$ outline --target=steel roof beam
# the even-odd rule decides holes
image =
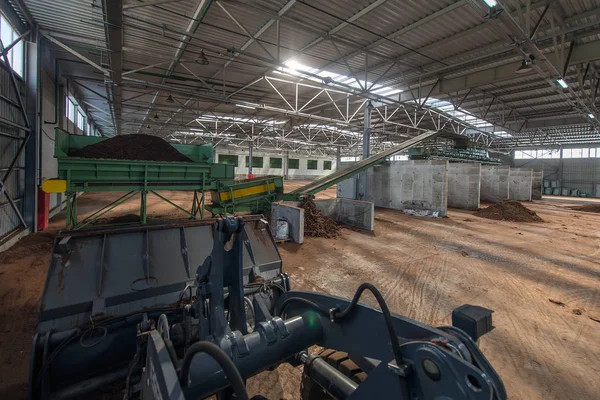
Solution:
[[[110,51],[108,55],[110,63],[110,83],[106,85],[112,101],[108,103],[111,107],[115,134],[121,134],[122,112],[122,71],[123,55],[122,51],[123,35],[123,0],[104,0],[103,4],[104,8],[104,16],[106,40]]]
[[[434,89],[431,95],[435,97],[436,95],[461,91],[492,84],[529,75],[535,75],[536,71],[532,71],[528,73],[518,76],[515,72],[522,62],[511,63],[462,75],[458,77],[445,79],[441,80]],[[600,59],[600,40],[594,42],[584,43],[575,47],[571,60],[571,64],[586,62]],[[410,91],[401,92],[400,101],[408,101],[417,100]],[[545,57],[550,62],[557,62],[553,53]],[[430,91],[433,85],[426,85],[421,88],[422,91]]]
[[[589,114],[594,118],[588,119],[591,125],[596,126],[596,130],[600,126],[599,116],[594,104],[590,105],[583,99],[569,86],[564,90],[556,84],[556,79],[562,78],[562,75],[555,66],[559,64],[555,53],[554,57],[546,56],[532,40],[527,35],[519,25],[509,13],[505,12],[500,14],[499,18],[503,25],[497,24],[498,28],[503,30],[515,40],[521,41],[521,45],[514,50],[524,56],[530,53],[536,56],[538,64],[533,65],[533,68],[541,78],[546,80],[550,86],[554,88],[569,104],[576,108],[581,115],[586,119]],[[582,62],[594,60],[600,58],[600,41],[582,44],[581,46],[587,46],[584,52],[576,53],[578,46],[573,51],[571,58],[572,63]],[[498,2],[499,7],[503,7],[502,3]],[[492,20],[494,24],[498,21]],[[579,61],[572,61],[577,58]]]
[[[409,85],[413,85],[427,77],[453,74],[457,73],[457,69],[461,67],[467,68],[475,65],[475,63],[482,61],[481,65],[492,62],[496,63],[499,61],[514,58],[515,54],[512,48],[506,46],[506,41],[497,41],[484,46],[473,49],[448,58],[443,61],[449,65],[431,69],[436,63],[433,63],[423,66],[419,69],[427,72],[413,71],[406,71],[399,74],[395,74],[383,81],[382,85],[395,85],[399,79],[405,82],[410,80]],[[592,27],[599,24],[596,20],[589,21],[583,24],[576,24],[574,23],[595,13],[587,12],[567,19],[567,22],[574,24],[576,27],[569,27],[537,39],[536,43],[547,41],[558,35],[566,35],[576,31]],[[566,37],[567,40],[579,39],[586,37],[590,37],[600,33],[600,29],[591,29],[593,30],[583,31],[579,34],[574,34]],[[462,58],[472,53],[478,56],[454,63],[453,59],[459,56]],[[543,50],[551,50],[556,43],[545,43]],[[600,10],[596,9],[593,11],[597,14]],[[406,77],[414,72],[411,77]],[[487,51],[496,49],[495,51]]]
[[[322,67],[321,70],[326,70],[331,66],[338,63],[343,59],[349,59],[361,54],[390,41],[392,41],[399,36],[446,14],[468,3],[466,0],[460,0],[433,13],[426,17],[416,21],[398,30],[365,46],[361,49],[352,52],[342,57],[336,59]],[[301,49],[300,52],[303,53],[311,47],[323,41],[318,39],[315,42],[308,45]],[[401,60],[393,60],[401,64]]]
[[[122,10],[127,10],[137,8],[160,5],[165,4],[178,2],[185,1],[183,0],[145,0],[147,1],[143,2],[136,1],[132,3],[124,5]]]
[[[241,46],[239,50],[243,52],[268,29],[289,11],[293,6],[296,2],[296,0],[289,0],[277,13],[277,18],[272,18],[267,21],[258,31]],[[216,78],[223,70],[229,66],[240,53],[241,52],[237,51],[212,75],[211,79]],[[243,87],[248,87],[253,85],[250,83]],[[278,55],[277,62],[280,62],[279,57],[279,53]],[[254,78],[251,82],[258,82]],[[264,71],[267,72],[270,68]],[[261,80],[262,78],[256,78]]]
[[[415,50],[419,52],[428,51],[441,46],[455,42],[455,41],[467,36],[489,28],[486,22],[480,24],[473,27],[457,33],[444,39],[435,42],[416,49]],[[374,70],[382,67],[390,63],[400,61],[410,55],[410,51],[371,66],[368,69]],[[543,0],[531,4],[531,9],[536,9],[544,6],[550,4],[552,0]],[[494,45],[498,45],[498,42],[495,42]]]

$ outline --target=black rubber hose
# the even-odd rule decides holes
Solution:
[[[381,309],[387,327],[394,356],[394,358],[398,366],[403,365],[400,345],[390,311],[383,297],[376,287],[369,283],[363,283],[358,288],[351,302],[345,310],[334,314],[335,319],[340,320],[349,316],[355,308],[362,294],[365,290],[369,290],[375,297]],[[283,302],[281,306],[281,311],[276,315],[283,315],[284,310],[290,303],[295,302],[304,304],[326,316],[329,317],[329,311],[323,308],[317,304],[307,299],[299,297],[290,297]]]
[[[192,360],[195,354],[200,353],[205,353],[212,357],[221,367],[224,371],[233,389],[238,400],[249,400],[248,394],[243,380],[237,368],[229,356],[218,346],[208,341],[201,341],[193,344],[186,352],[184,357],[180,375],[181,384],[183,388],[188,388],[189,372]]]
[[[283,315],[285,309],[289,304],[294,302],[301,303],[310,307],[323,314],[324,316],[329,317],[329,311],[320,307],[319,305],[307,299],[299,297],[290,297],[285,300],[282,304],[280,308],[280,312],[275,315]]]
[[[350,304],[345,310],[335,313],[334,317],[341,320],[351,314],[359,300],[365,290],[369,290],[373,294],[377,301],[384,317],[388,331],[395,360],[397,365],[402,366],[403,362],[400,345],[391,314],[387,305],[381,294],[376,287],[369,283],[363,283],[358,288]]]

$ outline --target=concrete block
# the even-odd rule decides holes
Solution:
[[[359,228],[365,230],[374,231],[374,204],[371,202],[349,199],[340,198],[336,199],[314,200],[315,204],[319,210],[336,221],[341,224]],[[304,210],[299,207],[300,202],[288,201],[273,203],[271,209],[271,227],[275,230],[277,219],[282,218],[286,218],[289,224],[290,232],[290,236],[295,243],[303,244],[304,240]]]
[[[509,189],[510,183],[509,179],[510,175],[510,166],[481,166],[481,185],[480,192],[482,201],[497,202],[504,200],[509,199]]]
[[[337,183],[337,197],[341,198],[356,199],[357,181],[357,176],[352,177]]]
[[[374,231],[374,204],[371,202],[342,198],[337,199],[319,200],[314,200],[317,208],[340,224],[351,226],[370,231]]]
[[[532,196],[532,200],[542,200],[543,182],[543,170],[538,170],[534,169],[533,172]]]
[[[367,177],[370,183],[369,191],[365,196],[364,200],[372,202],[377,206],[381,207],[401,210],[406,209],[412,209],[436,211],[442,216],[446,216],[448,195],[448,161],[424,160],[422,161],[392,161],[368,170]]]
[[[271,228],[276,229],[276,223],[279,218],[284,218],[288,221],[289,227],[289,237],[296,243],[302,244],[304,240],[304,210],[292,204],[280,202],[281,203],[272,203],[271,210]]]
[[[477,163],[450,163],[448,167],[448,206],[463,209],[476,210],[480,208],[481,185],[481,164]]]
[[[533,175],[533,170],[529,168],[510,168],[510,172],[509,179],[510,183],[509,188],[509,198],[513,200],[522,201],[531,201],[532,197]]]

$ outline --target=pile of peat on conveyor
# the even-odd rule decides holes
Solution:
[[[323,214],[316,206],[312,199],[306,199],[298,206],[304,209],[304,232],[305,236],[323,238],[337,238],[340,234],[340,229],[337,223],[330,217]]]
[[[515,222],[542,222],[543,220],[533,211],[522,205],[520,202],[512,200],[504,200],[480,210],[473,215],[488,219]]]
[[[149,135],[139,134],[132,134],[130,135],[118,135],[98,143],[90,145],[74,151],[70,155],[71,157],[108,159],[153,161],[180,162],[194,162],[178,151],[166,141],[158,137]]]

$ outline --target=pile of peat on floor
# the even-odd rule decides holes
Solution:
[[[474,214],[476,216],[489,219],[516,222],[542,222],[543,220],[533,211],[522,205],[520,202],[512,200],[505,200],[480,210]]]
[[[74,151],[70,153],[70,157],[91,158],[111,159],[126,160],[162,161],[173,162],[192,162],[192,160],[178,151],[166,141],[158,137],[149,135],[139,134],[132,134],[130,135],[118,135],[98,143],[90,145]]]
[[[600,213],[600,204],[588,204],[581,206],[571,207],[572,210],[579,211],[596,213]]]
[[[304,236],[324,238],[337,238],[340,234],[340,229],[336,221],[330,217],[323,214],[317,207],[312,199],[304,199],[299,207],[304,209]]]

